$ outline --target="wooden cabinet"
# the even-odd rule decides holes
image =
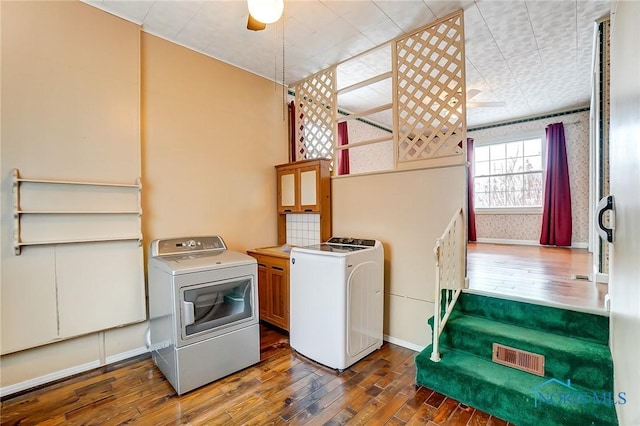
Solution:
[[[277,170],[278,182],[278,213],[320,213],[320,209],[322,204],[320,195],[322,188],[320,187],[321,181],[319,178],[321,174],[320,165],[318,162],[313,162],[317,164],[307,165],[285,165]]]
[[[281,252],[276,248],[265,248],[248,251],[247,253],[257,259],[258,267],[258,288],[259,310],[260,320],[267,322],[288,331],[289,329],[289,257],[288,253]]]
[[[325,241],[331,237],[331,201],[330,160],[320,159],[295,162],[276,166],[277,176],[277,210],[279,214],[278,231],[278,244],[286,244],[286,214],[293,213],[316,213],[320,215],[320,240]]]

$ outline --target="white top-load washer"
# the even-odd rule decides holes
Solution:
[[[290,258],[290,346],[299,353],[313,360],[332,368],[343,370],[382,346],[383,323],[384,254],[382,244],[377,240],[334,237],[323,244],[292,248]]]
[[[179,395],[259,362],[259,329],[257,283],[257,263],[254,258],[243,253],[229,250],[220,236],[201,236],[156,240],[151,243],[148,266],[150,327],[149,345],[154,361]]]

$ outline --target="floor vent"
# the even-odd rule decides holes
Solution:
[[[591,281],[591,279],[589,275],[576,274],[571,277],[575,280],[586,281]]]
[[[492,358],[493,362],[521,370],[535,374],[540,376],[544,376],[544,366],[545,360],[544,356],[495,343],[493,343],[493,354]]]

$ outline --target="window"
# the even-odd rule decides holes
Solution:
[[[543,163],[542,136],[506,142],[474,146],[474,201],[476,209],[489,208],[534,208],[542,206],[543,194]]]

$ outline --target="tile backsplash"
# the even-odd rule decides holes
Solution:
[[[320,243],[320,214],[286,214],[286,242],[290,245],[300,246],[311,245]]]

